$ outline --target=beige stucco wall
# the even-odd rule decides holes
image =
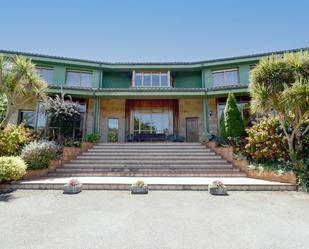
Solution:
[[[199,118],[198,119],[199,133],[199,137],[202,138],[204,131],[204,119],[203,104],[203,100],[201,99],[179,99],[179,120],[178,125],[179,131],[179,135],[186,137],[186,118],[195,117]]]
[[[21,104],[22,101],[19,100],[17,101],[16,102],[17,107],[16,110],[11,117],[9,122],[13,124],[17,125],[19,116],[19,113],[21,110],[26,111],[36,111],[36,103],[37,103],[35,99],[33,99]]]
[[[218,119],[216,98],[209,98],[208,100],[208,104],[209,114],[211,111],[211,116],[209,116],[209,130],[211,134],[213,134],[217,135],[218,133]]]
[[[102,139],[103,142],[107,142],[108,128],[108,118],[117,118],[118,120],[119,129],[118,136],[119,142],[124,142],[125,140],[125,99],[101,99],[100,102],[100,132]]]

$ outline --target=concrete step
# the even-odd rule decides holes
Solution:
[[[113,167],[65,167],[57,168],[56,171],[57,172],[107,172],[111,171],[112,172],[130,172],[128,171],[137,172],[139,171],[144,172],[152,172],[156,171],[165,172],[169,172],[173,171],[174,172],[178,171],[185,172],[199,172],[203,171],[224,172],[240,172],[239,168],[227,167],[222,168],[218,167],[194,167],[196,168],[190,167],[137,167],[131,166],[133,167],[123,167],[119,168]]]
[[[168,155],[145,155],[142,154],[133,156],[129,155],[106,155],[102,156],[86,155],[77,156],[75,160],[79,160],[80,161],[85,160],[96,161],[117,160],[123,160],[127,161],[132,160],[145,160],[149,161],[156,160],[164,160],[168,161],[173,160],[193,160],[198,161],[196,160],[206,161],[210,161],[221,160],[223,159],[219,156],[215,155],[210,156],[204,155],[196,155],[192,156],[180,155],[176,156]]]
[[[148,177],[152,176],[163,177],[202,177],[200,176],[209,177],[243,177],[247,176],[244,173],[240,172],[213,172],[209,171],[203,172],[177,172],[179,171],[173,172],[165,172],[149,171],[141,172],[137,171],[139,172],[67,172],[69,173],[60,172],[48,173],[49,177],[77,177],[86,176],[96,177],[100,176],[121,177],[135,176],[136,177],[141,176]]]
[[[72,163],[77,164],[75,163],[102,164],[133,164],[139,164],[137,165],[146,164],[168,164],[173,161],[173,164],[180,164],[178,165],[187,164],[220,164],[225,163],[228,161],[221,159],[216,159],[218,158],[212,159],[183,159],[185,158],[177,159],[173,158],[169,159],[163,159],[159,158],[155,159],[149,159],[145,158],[141,159],[136,158],[134,159],[122,159],[117,158],[113,159],[106,159],[102,160],[94,159],[96,160],[86,159],[76,159],[69,161]]]
[[[189,150],[191,151],[183,150],[177,150],[173,151],[169,150],[122,150],[92,150],[94,149],[83,152],[83,155],[135,155],[164,155],[172,155],[176,156],[183,155],[193,156],[198,155],[205,155],[209,156],[213,155],[217,155],[217,154],[211,151],[201,150]]]
[[[205,146],[198,142],[135,142],[131,143],[125,142],[127,143],[98,143],[94,146],[112,146],[110,147],[117,146],[124,146],[128,147],[133,146],[139,146],[143,147],[148,146]]]
[[[183,149],[142,149],[144,148],[137,149],[133,149],[130,148],[126,149],[90,149],[86,152],[83,153],[101,153],[99,154],[120,153],[135,154],[139,154],[144,153],[142,154],[151,153],[160,153],[165,154],[165,153],[169,154],[170,153],[174,154],[178,154],[185,153],[190,154],[198,153],[213,154],[215,153],[207,149],[187,149],[189,150]]]
[[[187,168],[191,169],[198,168],[232,168],[234,167],[230,164],[224,163],[217,163],[199,164],[201,163],[195,164],[192,163],[188,164],[189,163],[175,164],[174,163],[165,164],[160,163],[156,164],[152,163],[145,163],[139,164],[135,163],[131,164],[127,163],[113,163],[115,164],[110,163],[106,164],[102,163],[68,163],[64,164],[64,167],[79,168],[132,168],[163,168],[161,169],[167,168],[165,169],[174,168]]]
[[[176,146],[174,145],[160,145],[142,146],[136,145],[126,146],[114,145],[116,146],[104,145],[96,145],[92,147],[95,149],[163,149],[161,150],[168,149],[206,149],[206,147],[202,145],[193,145],[195,146],[189,145]]]
[[[206,191],[209,184],[216,180],[218,180],[224,183],[229,191],[237,190],[250,191],[292,191],[296,190],[296,185],[290,184],[280,183],[243,177],[76,177],[83,185],[83,190],[124,190],[129,191],[131,184],[139,180],[146,182],[150,188],[150,195],[152,190],[195,190]],[[62,190],[64,185],[72,178],[68,177],[55,177],[53,178],[49,178],[37,180],[14,182],[10,184],[4,184],[0,185],[0,189],[36,189],[40,190],[47,189]]]

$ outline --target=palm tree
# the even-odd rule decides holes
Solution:
[[[309,128],[309,51],[303,51],[302,52],[291,54],[286,54],[282,57],[277,57],[273,56],[260,62],[251,73],[251,78],[249,88],[250,94],[252,98],[251,109],[253,113],[261,112],[264,113],[272,113],[278,116],[281,126],[283,130],[289,146],[289,154],[291,161],[296,167],[299,164],[295,142],[295,138],[301,144],[301,137],[308,132]]]
[[[0,129],[4,129],[8,123],[12,115],[16,110],[18,106],[21,106],[32,98],[41,99],[45,98],[45,90],[47,85],[38,75],[36,71],[35,66],[31,61],[31,60],[21,56],[16,56],[13,58],[2,56],[0,56],[0,93],[6,97],[7,103],[5,114],[3,119],[0,124]]]

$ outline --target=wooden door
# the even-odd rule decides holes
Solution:
[[[187,118],[186,121],[186,136],[187,142],[198,142],[199,140],[198,118]]]

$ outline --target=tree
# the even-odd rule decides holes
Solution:
[[[8,123],[12,115],[16,110],[18,106],[23,106],[23,104],[30,100],[34,98],[41,99],[45,98],[45,90],[47,86],[45,82],[39,77],[36,71],[35,66],[31,61],[31,60],[21,56],[17,56],[13,58],[6,57],[4,56],[0,56],[0,93],[6,98],[7,104],[4,117],[0,124],[0,129],[4,129]]]
[[[258,64],[252,72],[249,88],[250,94],[252,98],[251,109],[253,113],[271,113],[277,116],[280,122],[280,125],[283,130],[288,143],[290,160],[297,168],[302,166],[297,154],[297,148],[301,147],[302,141],[301,137],[307,133],[309,129],[309,50],[296,53],[287,53],[282,57],[271,56],[271,57],[263,60]],[[298,141],[298,144],[294,141]]]
[[[224,111],[223,111],[220,117],[220,122],[219,120],[220,128],[220,136],[224,138],[226,137],[225,127],[224,116]]]
[[[240,112],[237,105],[236,100],[233,94],[229,93],[227,101],[224,112],[224,115],[222,123],[223,134],[220,135],[226,138],[230,137],[232,138],[239,137],[245,134],[244,123]]]

